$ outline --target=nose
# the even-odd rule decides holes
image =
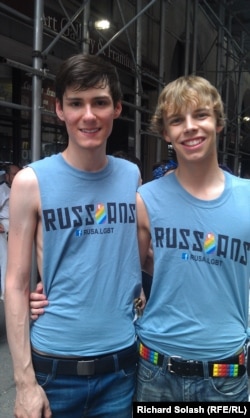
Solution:
[[[86,104],[84,108],[83,117],[83,118],[87,120],[88,119],[93,119],[95,118],[95,114],[94,114],[92,106],[88,104]]]
[[[186,132],[192,131],[196,129],[197,128],[196,125],[195,120],[193,119],[191,115],[186,115],[184,130]]]

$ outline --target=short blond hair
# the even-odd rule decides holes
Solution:
[[[212,103],[217,122],[217,126],[224,126],[225,122],[224,106],[220,95],[217,89],[207,80],[205,78],[193,75],[182,76],[166,85],[160,94],[155,112],[151,120],[151,129],[153,132],[162,136],[164,131],[164,116],[166,117],[169,112],[177,113],[182,109],[187,107],[190,104],[194,104],[198,106],[211,105]]]

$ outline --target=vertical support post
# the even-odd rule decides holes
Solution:
[[[222,91],[222,80],[223,76],[222,71],[222,60],[223,48],[222,48],[224,37],[224,30],[225,12],[225,8],[221,1],[219,7],[219,21],[223,23],[220,26],[219,24],[218,33],[217,51],[217,55],[216,62],[217,62],[216,67],[216,86],[220,93],[221,95]]]
[[[224,28],[225,14],[225,10],[224,5],[220,2],[219,9],[219,21],[223,23],[224,24],[219,25],[218,32],[217,50],[216,67],[216,86],[220,94],[222,95],[222,82],[223,76],[222,71],[223,67],[222,64],[222,60],[223,48],[222,48],[224,40]],[[223,141],[222,148],[226,147],[227,135],[227,126],[225,125],[223,132],[223,136],[222,141]],[[219,146],[219,141],[217,144],[217,149]]]
[[[31,139],[31,156],[33,161],[40,159],[41,153],[41,104],[42,82],[42,78],[34,72],[32,80],[32,116]],[[43,0],[35,0],[34,17],[34,28],[33,51],[33,68],[36,70],[41,70],[42,66],[42,57],[41,50],[42,52],[43,30],[43,16],[44,4]],[[35,247],[33,246],[32,260],[31,271],[31,289],[35,288],[37,280],[37,265],[36,260]]]
[[[226,63],[226,67],[225,72],[227,76],[226,80],[225,99],[225,111],[226,115],[228,114],[229,104],[229,91],[230,79],[228,75],[230,70],[229,67],[230,63],[229,60],[231,49],[231,36],[227,37],[227,48]],[[227,131],[228,133],[227,125],[225,125],[224,130],[222,157],[222,160],[223,164],[227,164]],[[229,24],[228,30],[231,35],[231,28],[232,18],[230,15],[229,20],[228,26]],[[236,140],[236,134],[235,136],[235,142]]]
[[[90,10],[90,0],[86,2],[83,13],[83,42],[82,49],[84,54],[88,54],[89,52],[89,28]],[[83,6],[85,2],[84,0],[83,0]]]
[[[242,59],[240,64],[239,64],[237,92],[237,120],[236,129],[235,148],[234,169],[234,174],[238,175],[239,177],[240,173],[241,164],[240,155],[240,147],[241,129],[242,117],[241,119],[242,109],[242,72],[243,62]],[[242,32],[241,37],[241,48],[243,52],[244,50],[245,36],[245,32]]]
[[[198,13],[198,0],[192,0],[194,1],[193,8],[193,42],[192,61],[192,74],[196,74],[197,70],[197,25],[198,21],[197,17]]]
[[[159,95],[162,89],[163,81],[164,77],[165,61],[165,29],[166,15],[165,17],[166,9],[166,2],[167,1],[163,0],[161,2],[161,15],[160,30],[160,34],[159,61],[159,80],[158,91]],[[161,139],[157,139],[156,156],[156,161],[160,161],[161,159],[162,141]]]
[[[31,155],[32,161],[38,160],[40,158],[41,150],[41,103],[42,81],[41,77],[35,73],[34,73],[32,77],[32,115],[31,138]],[[33,51],[33,68],[36,70],[42,70],[42,57],[41,50],[42,52],[43,30],[43,20],[44,0],[35,0],[34,15],[34,28]]]
[[[141,87],[140,73],[139,69],[141,68],[141,48],[142,36],[141,38],[142,30],[141,17],[139,13],[141,9],[141,0],[137,0],[137,10],[138,18],[136,24],[136,65],[137,67],[135,83],[136,84],[135,88],[136,92],[135,97],[135,105],[141,108],[141,94],[142,96]],[[140,132],[141,128],[141,111],[136,108],[135,111],[135,154],[137,158],[141,159],[141,136]]]
[[[187,75],[189,74],[189,66],[190,48],[190,0],[186,0],[186,33],[185,52],[185,63],[184,74]]]

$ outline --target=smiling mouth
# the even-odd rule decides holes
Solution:
[[[99,128],[94,128],[96,129],[80,129],[80,131],[84,133],[89,134],[95,133],[99,131]]]
[[[204,140],[200,138],[198,139],[192,139],[183,141],[182,144],[186,146],[191,147],[201,144],[203,141]]]

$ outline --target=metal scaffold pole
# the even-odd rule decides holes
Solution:
[[[32,76],[32,115],[31,138],[31,155],[32,161],[38,160],[40,158],[41,150],[41,102],[42,82],[42,78],[35,73]],[[34,28],[33,51],[33,68],[36,70],[40,70],[42,67],[42,53],[43,31],[43,20],[44,0],[35,0],[34,17]]]
[[[190,23],[191,5],[190,0],[186,0],[186,31],[185,50],[185,62],[184,75],[188,75],[189,74],[190,56]]]
[[[142,90],[139,68],[141,68],[141,47],[142,33],[141,35],[142,26],[141,17],[138,17],[136,24],[136,57],[137,75],[135,81],[136,86],[135,87],[136,90],[135,101],[136,106],[141,106],[141,102]],[[137,158],[141,159],[141,137],[140,133],[141,125],[141,112],[137,108],[135,111],[135,154]],[[141,7],[141,0],[137,0],[137,14],[139,14]]]
[[[42,78],[34,72],[32,76],[32,112],[31,141],[31,157],[33,162],[40,159],[41,151],[41,104],[42,82]],[[43,30],[43,16],[44,4],[43,0],[35,0],[34,19],[34,28],[33,51],[33,68],[36,70],[40,70],[42,67],[42,57],[41,50],[42,52]],[[37,267],[35,250],[35,246],[33,246],[32,262],[31,269],[31,288],[34,289],[37,281]]]
[[[198,11],[198,0],[194,0],[193,7],[193,16],[194,14],[193,22],[193,38],[192,42],[193,46],[192,53],[192,74],[196,74],[197,70],[197,31],[198,17],[197,19]]]
[[[166,8],[166,1],[162,0],[161,5],[161,18],[160,35],[160,39],[159,60],[159,78],[158,93],[160,94],[161,91],[163,86],[164,70],[165,64],[165,22],[166,16],[165,18]],[[161,159],[162,144],[162,140],[161,139],[157,139],[156,157],[156,161],[160,161]]]
[[[83,38],[82,51],[84,54],[88,54],[89,52],[89,28],[90,10],[90,0],[86,2],[84,0],[83,3],[84,10],[83,15]]]

